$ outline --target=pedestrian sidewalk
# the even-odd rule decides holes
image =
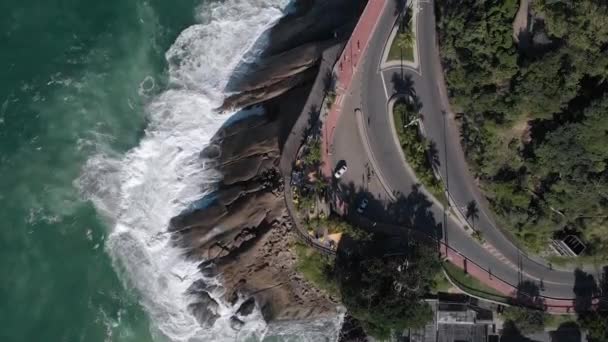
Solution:
[[[353,76],[361,62],[370,39],[382,12],[387,3],[387,0],[369,0],[350,38],[346,44],[342,53],[335,65],[333,71],[337,81],[336,88],[336,97],[325,119],[324,126],[322,133],[322,158],[323,162],[322,171],[325,177],[331,177],[332,171],[332,164],[329,156],[333,153],[333,140],[334,132],[342,110],[342,102],[346,94],[350,88]]]

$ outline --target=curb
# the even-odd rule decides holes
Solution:
[[[433,196],[419,180],[416,175],[416,174],[407,161],[406,156],[402,149],[396,130],[393,114],[393,106],[396,101],[400,98],[406,96],[402,94],[394,94],[389,100],[387,104],[387,110],[389,122],[391,126],[391,134],[393,138],[395,145],[399,147],[398,149],[401,156],[402,163],[405,167],[407,171],[414,181],[415,183],[420,184],[420,191],[435,203],[439,207],[446,211],[446,209],[440,201]]]
[[[380,70],[383,70],[387,68],[398,66],[408,67],[417,70],[419,69],[419,54],[417,34],[418,30],[417,19],[419,11],[418,0],[409,0],[408,7],[413,11],[412,20],[414,39],[412,44],[413,56],[414,61],[403,61],[405,62],[388,60],[388,56],[389,52],[398,30],[397,20],[400,19],[397,17],[390,35],[384,46],[380,66]]]
[[[463,293],[470,297],[495,304],[505,306],[512,306],[511,304],[497,301],[472,294],[458,285],[448,274],[444,267],[442,265],[442,272],[449,283]]]
[[[471,238],[475,239],[480,246],[490,254],[498,259],[503,263],[507,265],[511,268],[519,271],[531,279],[540,281],[544,280],[521,270],[495,247],[491,244],[484,240],[483,242],[479,241],[472,236],[473,233],[477,231],[473,226],[466,218],[462,211],[448,191],[444,188],[444,193],[448,201],[449,205],[447,209],[442,205],[441,205],[445,211],[454,213],[453,218],[460,223],[460,225]],[[445,186],[443,179],[434,165],[432,168],[435,178],[437,179]],[[423,122],[419,121],[421,134],[426,137],[426,133]]]

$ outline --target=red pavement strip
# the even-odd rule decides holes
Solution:
[[[353,75],[361,61],[380,15],[386,3],[386,0],[369,0],[356,26],[339,59],[334,66],[333,70],[337,81],[335,102],[332,106],[324,124],[327,129],[323,129],[322,138],[322,157],[323,163],[322,172],[327,177],[331,177],[332,172],[330,159],[328,153],[332,146],[334,131],[341,113],[341,106],[344,96],[350,88]]]
[[[361,62],[382,10],[386,4],[386,0],[369,0],[353,32],[333,70],[337,81],[336,98],[326,119],[324,125],[331,129],[323,129],[322,134],[323,174],[327,177],[332,177],[332,172],[329,151],[333,146],[329,142],[333,141],[334,131],[340,116],[343,98],[350,88],[353,76]],[[496,277],[492,277],[491,273],[471,262],[467,262],[466,272],[486,285],[508,296],[513,296],[517,289],[513,286],[502,281]],[[574,299],[555,299],[545,298],[544,301],[547,306],[547,311],[554,313],[571,313],[574,306]],[[448,253],[442,252],[447,259],[461,269],[465,270],[465,258],[460,253],[448,248]]]
[[[458,252],[450,248],[442,248],[441,252],[443,256],[460,269],[466,270],[466,272],[485,285],[486,285],[507,296],[512,297],[516,294],[517,289],[514,285],[509,284],[494,276],[488,271],[469,261],[465,261],[466,258]],[[567,299],[549,298],[541,297],[543,300],[546,307],[546,311],[555,314],[570,314],[574,313],[575,301],[574,299]],[[597,298],[592,301],[593,305],[597,305],[600,301]]]

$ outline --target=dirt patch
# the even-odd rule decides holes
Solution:
[[[523,117],[523,118],[519,120],[514,124],[510,130],[511,135],[515,138],[517,138],[524,143],[528,144],[531,140],[531,126],[527,117]]]
[[[513,29],[513,37],[516,43],[519,43],[520,37],[524,33],[528,32],[529,14],[529,0],[520,0],[520,3],[518,11],[515,17],[512,25]]]

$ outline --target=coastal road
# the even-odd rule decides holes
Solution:
[[[361,63],[356,71],[347,96],[342,101],[343,110],[333,137],[335,152],[332,156],[332,167],[341,159],[349,161],[349,173],[357,176],[343,180],[353,183],[355,188],[362,189],[369,187],[359,176],[368,170],[361,170],[362,165],[372,165],[376,179],[373,189],[367,191],[382,201],[394,200],[394,194],[399,193],[406,197],[411,195],[417,180],[403,159],[400,147],[396,144],[388,109],[388,100],[395,92],[394,79],[411,79],[414,89],[422,104],[423,123],[427,137],[436,144],[439,162],[439,171],[457,210],[473,200],[479,204],[479,217],[475,222],[475,228],[481,231],[488,244],[482,245],[471,237],[463,228],[460,222],[437,202],[433,202],[428,209],[435,223],[440,224],[445,242],[474,262],[491,271],[491,275],[498,277],[515,286],[525,279],[539,284],[543,296],[559,298],[574,298],[575,272],[554,270],[541,260],[526,256],[496,227],[490,215],[486,212],[483,200],[468,170],[460,144],[458,130],[453,124],[444,88],[435,40],[435,21],[433,3],[429,1],[417,2],[417,42],[419,67],[414,69],[397,66],[381,68],[383,51],[396,20],[395,2],[389,1],[382,11]],[[362,119],[357,123],[364,128],[363,135],[353,128],[357,121],[356,108],[361,110]],[[357,134],[364,148],[358,150],[353,143],[353,134]],[[353,160],[361,157],[361,150],[368,154],[363,163],[353,164]]]

